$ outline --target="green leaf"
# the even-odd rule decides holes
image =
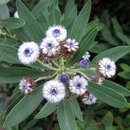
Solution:
[[[115,61],[119,60],[121,58],[126,55],[126,54],[130,52],[130,46],[120,46],[116,47],[106,50],[102,52],[93,59],[92,62],[93,64],[96,63],[101,59],[105,57],[108,57]]]
[[[119,32],[116,34],[119,39],[126,44],[130,45],[130,38],[125,35],[125,34]]]
[[[21,43],[18,42],[12,39],[6,38],[0,38],[0,45],[4,45],[2,46],[7,45],[13,47],[19,47]]]
[[[115,34],[117,37],[118,38],[123,42],[128,44],[129,46],[130,44],[130,38],[126,36],[123,32],[122,28],[116,18],[112,18],[112,22]]]
[[[36,19],[26,6],[25,6],[21,0],[17,0],[16,5],[17,5],[17,9],[20,17],[21,18],[26,22],[26,26],[24,27],[24,31],[25,35],[29,36],[30,40],[34,41],[39,43],[39,41],[40,43],[43,37],[43,34],[42,29],[40,25],[37,21]]]
[[[112,130],[113,118],[113,116],[111,112],[107,112],[107,113],[104,117],[102,121],[105,127],[105,130]]]
[[[93,44],[95,44],[94,40],[98,32],[101,28],[101,25],[99,24],[95,24],[90,27],[93,27],[89,30],[91,31],[88,31],[88,32],[84,38],[80,43],[79,45],[79,49],[76,55],[70,62],[72,64],[80,60],[78,59],[81,59],[82,55],[84,55],[85,52],[89,50],[93,47]]]
[[[35,118],[38,119],[44,118],[47,117],[55,111],[57,107],[57,104],[53,104],[48,102],[48,103],[45,104],[42,108],[39,113],[36,114]]]
[[[80,108],[80,106],[76,98],[73,98],[70,102],[69,104],[71,105],[71,109],[73,110],[74,114],[76,117],[78,119],[82,121],[83,121],[83,114]]]
[[[111,45],[115,45],[113,46],[118,45],[118,41],[114,38],[116,37],[113,37],[112,33],[109,28],[110,27],[104,26],[103,30],[101,32],[104,40],[111,44]]]
[[[65,100],[59,104],[57,111],[57,116],[58,120],[61,130],[77,130],[77,128],[74,115],[73,112],[73,111],[70,106],[68,101],[66,100]]]
[[[96,121],[94,120],[89,124],[87,124],[87,128],[84,130],[100,130]]]
[[[38,123],[39,120],[30,120],[30,121],[25,123],[27,124],[24,126],[25,127],[21,129],[26,130],[27,130],[31,128],[31,129],[35,127],[34,126]],[[32,129],[35,130],[37,129]]]
[[[61,20],[60,21],[61,17],[61,13],[60,10],[58,6],[58,1],[57,0],[53,0],[52,4],[49,8],[49,24],[52,25],[56,24],[60,24]]]
[[[48,10],[49,4],[49,0],[48,1],[44,0],[40,0],[38,4],[33,8],[32,13],[35,17],[41,26],[44,34],[47,29],[49,25],[49,16],[48,18],[49,14]]]
[[[65,14],[64,12],[64,18],[62,22],[62,26],[63,25],[67,28],[68,32],[68,37],[70,34],[69,35],[70,32],[72,27],[71,26],[73,23],[77,15],[77,10],[76,5],[74,1],[75,0],[69,0],[67,3],[66,7],[65,8],[65,12],[64,10]]]
[[[101,44],[98,43],[97,45],[90,49],[90,51],[96,53],[100,53],[112,47],[108,44],[104,43],[99,43]]]
[[[81,72],[82,72],[86,75],[91,77],[92,76],[98,76],[98,73],[94,70],[86,69],[82,69]]]
[[[10,18],[6,19],[0,20],[0,25],[8,29],[17,29],[23,27],[25,24],[24,20],[15,18]]]
[[[7,5],[0,5],[0,19],[5,19],[9,18],[9,10]]]
[[[120,25],[116,18],[115,17],[111,19],[113,26],[116,32],[122,32],[123,33],[122,27]]]
[[[84,28],[88,23],[89,18],[91,10],[91,0],[89,0],[79,14],[75,20],[72,26],[72,31],[71,29],[70,37],[72,37],[76,39],[77,41],[81,41],[79,40],[82,39],[83,34],[81,33],[84,33]]]
[[[109,88],[110,88],[116,92],[117,92],[121,95],[126,96],[130,96],[130,90],[129,90],[122,86],[114,82],[108,80],[104,80],[103,83],[103,85]]]
[[[124,63],[120,64],[121,67],[124,71],[129,72],[130,72],[130,66]]]
[[[37,19],[39,17],[41,12],[47,13],[46,14],[47,18],[48,16],[48,12],[49,0],[48,1],[44,0],[40,0],[38,4],[33,8],[32,13]]]
[[[17,125],[24,120],[30,115],[34,112],[34,111],[39,105],[42,100],[42,90],[41,92],[42,87],[38,87],[32,94],[26,96],[17,103],[14,107],[9,113],[6,118],[4,124],[5,127],[12,127]]]
[[[130,72],[128,72],[122,71],[124,72],[119,72],[118,75],[123,78],[127,80],[129,80],[130,78]]]
[[[35,79],[41,77],[47,76],[52,73],[50,72],[44,72],[36,71],[36,70],[23,67],[14,67],[6,68],[0,67],[0,82],[1,84],[8,83],[17,83],[19,82],[21,78],[25,77],[29,77]]]
[[[128,104],[125,98],[117,92],[111,89],[112,88],[105,87],[105,85],[98,85],[92,82],[89,82],[88,89],[88,91],[94,95],[99,99],[104,102],[114,107],[119,108],[128,108]]]
[[[0,5],[3,5],[9,2],[11,0],[0,0]]]
[[[20,63],[17,57],[17,49],[14,47],[10,45],[2,44],[0,44],[0,61],[3,61],[9,63],[19,64]]]

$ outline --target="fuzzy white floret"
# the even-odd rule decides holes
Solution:
[[[67,36],[67,31],[64,26],[58,25],[52,25],[54,26],[50,26],[46,32],[46,34],[47,38],[49,35],[49,37],[53,37],[58,41],[60,42],[65,40]],[[57,31],[57,32],[56,33],[56,31]]]
[[[42,91],[43,93],[43,97],[49,101],[49,102],[54,103],[60,102],[60,101],[64,99],[65,95],[65,88],[63,83],[62,83],[58,80],[49,80],[51,81],[47,81],[43,86],[43,91]],[[53,88],[54,89],[56,93],[54,95],[52,92]]]
[[[33,90],[34,89],[30,88],[31,84],[28,82],[26,81],[28,80],[21,80],[19,84],[19,88],[23,93],[28,94],[32,92]],[[25,86],[25,87],[24,88],[24,86]]]
[[[84,94],[87,90],[87,88],[86,88],[88,84],[88,81],[83,77],[81,77],[78,75],[74,77],[70,80],[69,85],[70,92],[75,94],[80,95]],[[81,84],[80,85],[80,86],[77,85]]]
[[[51,37],[47,37],[43,39],[41,44],[40,47],[42,51],[42,53],[47,55],[50,56],[55,56],[60,49],[59,42],[57,42],[57,40],[55,38]],[[50,45],[51,45],[51,46],[50,47]]]
[[[89,95],[85,95],[82,100],[83,103],[88,105],[95,104],[97,99],[94,95],[90,94]]]
[[[109,58],[104,58],[98,62],[98,71],[105,77],[111,78],[111,77],[115,75],[116,71],[116,66],[114,61],[113,61]]]
[[[90,56],[90,53],[88,52],[86,52],[85,55],[84,54],[82,58],[86,60],[89,60]]]
[[[35,62],[39,56],[40,53],[39,48],[39,47],[36,43],[32,42],[26,42],[24,43],[19,47],[18,52],[18,57],[20,61],[24,64],[31,64]],[[27,49],[31,52],[30,55],[27,56],[25,52],[26,48]]]
[[[17,10],[14,14],[15,19],[16,18],[19,18],[19,15]]]
[[[79,45],[78,41],[77,43],[75,39],[70,39],[70,38],[65,41],[68,42],[64,45],[65,49],[66,47],[69,52],[76,51],[77,51],[78,47],[79,48],[78,44]]]

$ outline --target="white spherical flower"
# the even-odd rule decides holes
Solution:
[[[40,50],[39,52],[39,47],[36,43],[32,42],[27,42],[23,43],[19,48],[18,51],[18,57],[20,61],[24,64],[30,64],[35,62],[39,56]]]
[[[16,18],[19,18],[19,15],[17,10],[14,14],[15,19]]]
[[[34,89],[32,83],[32,81],[27,79],[22,79],[19,84],[19,88],[22,92],[26,94],[30,94]]]
[[[88,81],[83,77],[81,77],[78,75],[74,77],[70,80],[69,85],[70,92],[75,94],[80,95],[84,94],[87,90],[87,88],[86,88],[88,84]]]
[[[65,95],[65,88],[63,83],[62,83],[58,80],[49,80],[51,81],[47,81],[43,86],[43,97],[49,101],[49,102],[54,103],[60,102],[60,101],[64,99]]]
[[[50,36],[48,37],[53,37],[58,41],[60,42],[65,40],[67,36],[67,31],[63,26],[59,25],[56,25],[49,27],[47,31],[46,30],[46,35],[47,37]]]
[[[85,94],[83,98],[82,97],[82,101],[83,103],[88,105],[95,104],[97,99],[95,96],[89,93],[90,94]]]
[[[82,58],[85,60],[89,60],[90,56],[90,53],[88,52],[86,52],[84,56],[83,54]]]
[[[116,71],[116,66],[114,61],[113,61],[109,58],[104,58],[98,62],[98,69],[99,73],[100,73],[105,77],[111,78],[111,77],[115,75]]]
[[[65,43],[64,47],[67,48],[68,52],[73,52],[77,51],[78,47],[79,48],[78,44],[79,45],[78,41],[77,43],[75,39],[70,39],[70,38],[66,40],[66,45]]]
[[[55,38],[51,37],[47,37],[45,38],[44,38],[40,46],[41,49],[43,54],[47,55],[48,56],[54,56],[58,53],[60,49],[59,42],[57,42],[57,40]]]

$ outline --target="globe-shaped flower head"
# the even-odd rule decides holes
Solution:
[[[74,77],[70,80],[69,85],[70,92],[75,94],[80,95],[84,94],[87,90],[87,88],[86,88],[88,84],[88,81],[83,77],[81,77],[78,75]]]
[[[49,57],[57,55],[60,50],[59,42],[57,42],[57,40],[55,38],[51,37],[47,37],[45,38],[44,38],[40,46],[42,53],[43,54]]]
[[[47,31],[46,32],[46,36],[49,37],[47,36],[52,37],[53,37],[59,42],[64,41],[66,39],[67,35],[67,31],[63,26],[59,25],[56,25],[49,27]]]
[[[39,56],[40,50],[39,52],[39,47],[36,43],[32,42],[26,42],[24,43],[19,47],[18,52],[18,57],[20,61],[24,64],[31,64],[35,62]]]
[[[113,61],[109,58],[104,58],[98,62],[98,68],[97,68],[99,72],[102,76],[110,78],[115,75],[116,71],[116,66],[114,61]]]
[[[49,102],[54,103],[60,102],[60,101],[64,99],[65,95],[65,88],[63,83],[58,80],[49,80],[51,81],[47,81],[43,86],[43,97],[47,99]]]

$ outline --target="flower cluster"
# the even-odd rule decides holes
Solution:
[[[64,26],[59,25],[56,25],[49,27],[45,34],[45,36],[39,46],[36,42],[25,42],[19,47],[18,52],[18,57],[21,62],[26,65],[31,64],[35,63],[33,62],[38,62],[44,66],[44,71],[48,71],[49,70],[54,71],[54,75],[46,77],[46,81],[43,85],[42,93],[44,98],[48,101],[52,103],[57,103],[64,99],[66,97],[64,96],[69,97],[73,96],[80,97],[81,101],[85,104],[94,104],[97,100],[95,96],[88,92],[88,89],[89,81],[95,82],[98,84],[102,84],[102,81],[106,78],[110,78],[115,75],[116,71],[116,66],[114,61],[113,61],[109,58],[104,58],[100,60],[97,64],[97,67],[93,68],[89,65],[90,59],[90,54],[91,53],[87,52],[81,58],[81,59],[78,64],[78,68],[75,64],[72,66],[68,66],[67,62],[69,57],[69,59],[74,57],[78,51],[79,47],[79,44],[75,39],[71,38],[67,38],[67,31]],[[29,78],[23,78],[20,82],[19,87],[22,92],[26,94],[29,94],[34,91],[37,82],[42,81],[40,80],[45,80],[45,77],[39,77],[38,79],[34,80],[34,81]],[[98,76],[88,76],[82,72],[86,69],[96,71],[97,75]],[[42,67],[40,71],[43,71]]]

